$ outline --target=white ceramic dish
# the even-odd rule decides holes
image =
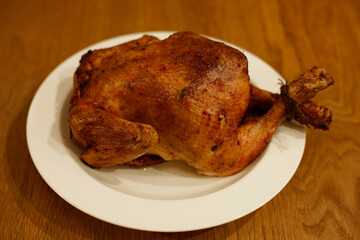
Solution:
[[[305,143],[305,129],[293,122],[283,123],[279,128],[265,151],[249,166],[243,171],[233,176],[224,178],[208,177],[199,175],[190,167],[180,162],[172,162],[141,168],[117,167],[95,170],[84,165],[79,158],[81,150],[70,140],[67,122],[68,103],[72,88],[72,78],[81,57],[87,50],[108,47],[141,37],[144,34],[151,34],[162,39],[168,37],[171,32],[149,32],[125,35],[100,42],[78,52],[63,62],[47,77],[38,90],[32,102],[27,118],[27,141],[34,164],[43,178],[54,191],[73,206],[92,216],[111,223],[129,228],[152,231],[172,232],[202,229],[220,225],[239,218],[259,208],[278,194],[289,181],[295,172],[301,160]],[[278,82],[282,77],[261,59],[244,50],[232,45],[244,52],[248,58],[251,81],[262,88],[272,91],[278,91]]]

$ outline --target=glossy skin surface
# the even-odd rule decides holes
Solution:
[[[149,36],[107,49],[91,51],[84,55],[74,77],[74,89],[69,116],[69,123],[73,138],[87,149],[80,157],[91,166],[102,167],[129,163],[145,154],[157,155],[166,160],[181,160],[192,166],[200,173],[208,175],[225,176],[239,172],[258,156],[267,145],[275,131],[286,115],[286,104],[279,97],[276,101],[267,95],[271,108],[264,116],[241,124],[249,104],[251,88],[247,69],[248,65],[246,57],[240,51],[190,32],[177,33],[162,41]]]

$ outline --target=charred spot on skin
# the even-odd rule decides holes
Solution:
[[[86,79],[91,78],[92,73],[92,69],[88,70],[84,73],[88,76],[85,76],[88,78]]]
[[[133,89],[132,84],[131,86],[131,82],[126,82],[125,85],[125,89],[131,89],[129,90]]]
[[[226,118],[226,114],[225,110],[221,110],[218,118],[218,121],[221,121]]]
[[[217,61],[220,60],[219,56],[216,56],[216,59]]]
[[[240,145],[240,141],[237,141],[237,145]]]
[[[216,145],[215,145],[211,147],[211,151],[214,152],[217,150],[218,146]]]
[[[97,106],[97,109],[104,110],[106,109],[102,106]],[[101,115],[100,114],[100,116],[101,116]]]
[[[187,87],[182,89],[178,92],[178,101],[182,101],[186,95],[188,91]]]
[[[226,113],[223,109],[222,111],[221,109],[220,114],[218,117],[218,121],[220,122],[220,128],[221,130],[224,126],[226,122]]]
[[[133,142],[140,142],[140,136],[133,136],[132,139]]]

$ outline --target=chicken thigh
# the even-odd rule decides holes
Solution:
[[[80,158],[92,167],[103,167],[127,164],[135,165],[156,163],[163,160],[181,160],[195,168],[199,173],[207,175],[226,176],[234,174],[242,170],[262,152],[285,117],[294,118],[304,124],[320,128],[327,129],[331,121],[331,112],[326,108],[310,100],[317,92],[334,83],[331,76],[318,67],[313,68],[289,84],[281,87],[281,94],[272,94],[252,86],[249,79],[247,58],[243,53],[222,43],[210,40],[197,34],[189,32],[179,32],[162,41],[147,34],[141,38],[111,48],[91,51],[84,55],[74,76],[74,88],[68,120],[72,137],[85,149]],[[268,110],[263,116],[254,116],[250,113],[255,109]]]

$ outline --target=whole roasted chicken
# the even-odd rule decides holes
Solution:
[[[247,58],[243,53],[222,43],[210,40],[197,34],[189,32],[179,32],[164,40],[145,35],[141,38],[111,48],[90,51],[83,56],[74,77],[74,86],[68,120],[72,137],[85,148],[80,158],[92,167],[103,167],[128,164],[139,165],[155,163],[165,160],[182,160],[196,169],[199,173],[207,175],[226,176],[234,174],[242,170],[264,150],[280,123],[286,118],[293,118],[304,124],[328,130],[331,119],[331,112],[325,107],[310,100],[319,91],[333,84],[333,80],[329,74],[316,66],[290,83],[281,85],[281,94],[274,94],[261,90],[250,84]]]

